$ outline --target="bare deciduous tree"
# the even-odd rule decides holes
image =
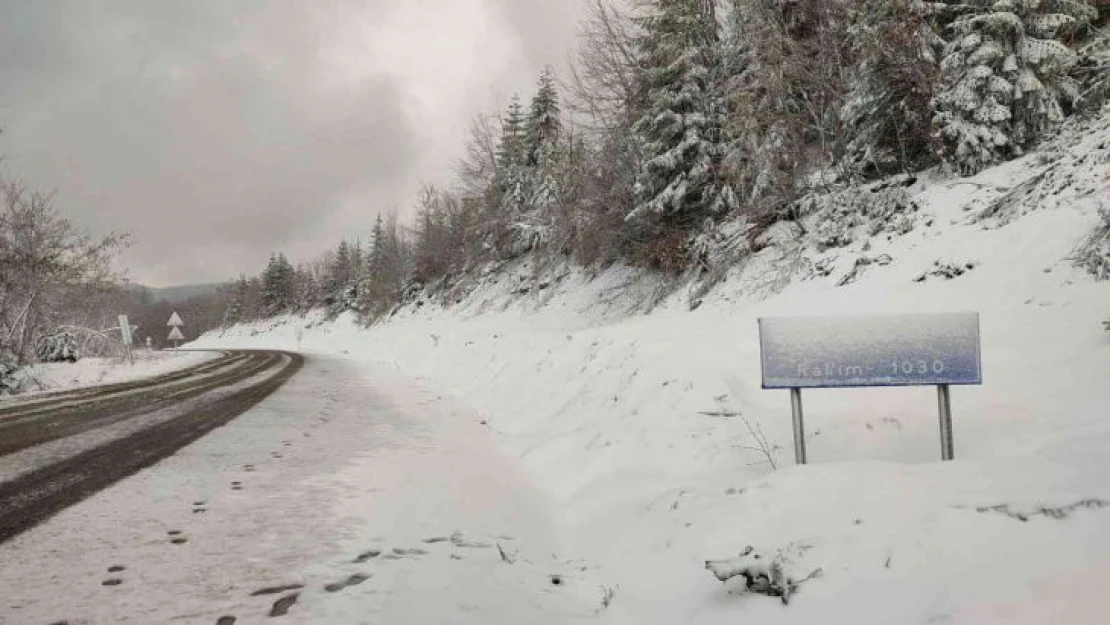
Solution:
[[[51,195],[30,190],[21,182],[0,180],[0,341],[8,344],[21,365],[27,363],[34,353],[34,343],[44,330],[75,314],[81,294],[111,286],[120,278],[111,268],[111,260],[130,241],[127,235],[115,233],[96,239],[83,232],[57,212]]]

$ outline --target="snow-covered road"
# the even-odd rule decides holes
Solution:
[[[594,615],[602,606],[603,590],[590,580],[587,564],[560,559],[547,502],[530,488],[525,475],[499,452],[479,419],[387,371],[373,371],[332,357],[312,356],[298,375],[259,406],[160,464],[118,484],[0,547],[0,623],[217,623],[221,617],[235,617],[235,623],[271,622],[275,602],[287,608],[284,621],[320,623],[429,623],[474,624],[563,623]]]

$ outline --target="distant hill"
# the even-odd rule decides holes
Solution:
[[[161,288],[149,287],[137,284],[132,287],[136,289],[145,289],[149,292],[155,301],[165,301],[173,303],[179,302],[200,295],[207,295],[215,292],[228,283],[209,283],[207,284],[201,284],[185,285]]]

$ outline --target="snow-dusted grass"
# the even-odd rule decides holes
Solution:
[[[122,358],[83,358],[75,363],[62,362],[37,364],[28,368],[25,374],[29,377],[35,390],[6,399],[16,399],[32,396],[38,393],[70,390],[98,385],[131,381],[160,375],[199,364],[218,357],[219,353],[207,352],[173,351],[169,350],[159,351],[135,349],[133,364]]]
[[[604,616],[615,623],[912,623],[1101,623],[1110,611],[1110,598],[1099,587],[1110,571],[1110,386],[1110,339],[1099,325],[1110,307],[1110,287],[1071,265],[1067,255],[1098,224],[1098,208],[1110,195],[1110,162],[1073,159],[1057,166],[1056,179],[1069,181],[1046,207],[1023,207],[1007,224],[977,219],[983,207],[1047,166],[1036,154],[965,180],[921,181],[911,190],[922,207],[915,229],[904,235],[883,234],[818,254],[810,250],[808,261],[832,268],[825,277],[793,282],[764,300],[788,261],[769,248],[689,311],[684,292],[665,297],[650,315],[628,315],[659,294],[658,284],[615,269],[592,281],[574,271],[535,279],[531,270],[491,276],[461,303],[447,309],[429,301],[367,331],[345,317],[331,324],[288,317],[204,337],[194,345],[296,347],[296,327],[306,325],[302,347],[393,368],[447,394],[442,401],[470,407],[558,509],[558,527],[573,556],[588,559],[599,582],[618,589]],[[953,389],[956,462],[941,464],[934,388],[826,390],[805,392],[810,466],[793,467],[788,394],[761,390],[756,319],[762,316],[942,312],[975,311],[981,314],[984,385]],[[732,594],[704,570],[704,560],[734,557],[749,545],[780,556],[788,574],[799,578],[821,568],[785,609],[776,599]],[[748,424],[759,426],[779,449],[776,472],[753,447]],[[835,286],[863,255],[890,255],[890,263],[868,265],[851,285]],[[939,263],[974,267],[951,280],[937,274],[917,281]],[[1102,127],[1082,144],[1110,139]]]

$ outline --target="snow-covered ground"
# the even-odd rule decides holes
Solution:
[[[237,625],[269,622],[274,603],[297,594],[283,621],[297,623],[379,623],[485,625],[556,624],[588,618],[601,608],[604,595],[580,564],[565,558],[554,525],[558,517],[548,498],[530,485],[514,460],[505,456],[473,415],[453,408],[439,396],[386,371],[318,354],[293,379],[258,407],[152,468],[123,481],[0,546],[0,623],[216,623],[220,617],[233,616]]]
[[[199,364],[218,357],[219,353],[163,350],[159,351],[135,349],[133,363],[117,358],[83,358],[75,363],[44,363],[29,367],[26,374],[32,382],[31,387],[36,389],[22,394],[18,398],[26,397],[42,392],[52,392],[136,380],[160,375]],[[0,401],[6,400],[0,396]]]
[[[1110,314],[1110,287],[1072,267],[1068,256],[1110,204],[1110,123],[1104,118],[1036,154],[965,180],[918,180],[911,189],[921,208],[909,233],[859,236],[849,246],[788,256],[772,247],[735,272],[691,313],[686,292],[666,294],[657,282],[617,268],[595,277],[520,267],[515,274],[493,274],[448,309],[428,300],[367,331],[350,320],[283,318],[206,336],[193,346],[302,348],[312,353],[346,356],[375,385],[383,365],[437,393],[426,398],[426,409],[472,412],[490,436],[475,433],[465,443],[491,452],[494,444],[550,502],[552,528],[567,556],[585,561],[591,584],[613,589],[612,601],[597,618],[611,623],[1048,623],[1103,623],[1110,612],[1110,596],[1100,589],[1110,570],[1110,339],[1099,323]],[[788,393],[760,390],[757,320],[761,316],[944,312],[978,311],[981,316],[984,384],[953,389],[956,462],[940,463],[936,392],[930,387],[806,391],[809,466],[793,466]],[[739,594],[704,571],[704,560],[733,557],[748,545],[776,556],[794,578],[821,573],[804,584],[788,608],[771,598]],[[1027,180],[1029,187],[1000,218],[976,219],[980,211]],[[788,279],[800,259],[825,270],[826,277]],[[756,446],[749,428],[761,430],[775,447],[772,466]],[[371,455],[344,464],[343,476],[368,461],[392,475],[397,469]],[[863,256],[871,258],[853,283],[837,286]],[[944,263],[969,270],[951,279],[931,273]],[[375,489],[381,476],[348,482],[353,489]],[[371,509],[354,525],[382,523]],[[421,609],[434,611],[438,598],[429,595]]]

